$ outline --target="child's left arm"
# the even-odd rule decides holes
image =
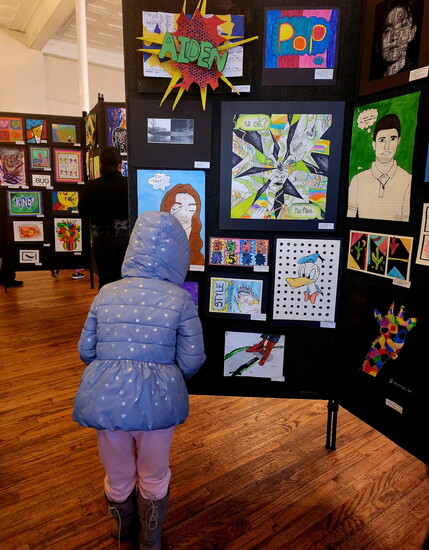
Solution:
[[[96,298],[92,304],[83,328],[78,345],[78,349],[81,360],[87,365],[91,363],[96,357],[97,335],[97,319],[96,310],[97,312]]]
[[[178,328],[176,350],[176,362],[182,373],[185,379],[188,379],[196,373],[205,361],[206,357],[204,351],[204,346],[201,322],[197,314],[196,308],[191,296],[188,296],[185,302],[180,323]]]

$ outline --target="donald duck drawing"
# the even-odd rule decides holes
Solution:
[[[318,294],[324,294],[316,282],[320,275],[320,267],[316,262],[320,259],[321,263],[325,260],[317,253],[315,253],[301,258],[296,262],[299,266],[298,271],[298,276],[294,278],[290,277],[286,278],[286,282],[293,288],[298,288],[306,285],[306,289],[304,292],[304,302],[309,301],[314,305]]]

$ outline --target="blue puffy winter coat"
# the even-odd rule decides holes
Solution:
[[[122,280],[104,285],[93,301],[78,344],[81,359],[88,365],[84,373],[76,396],[73,417],[79,424],[99,429],[132,431],[164,429],[184,422],[189,412],[188,395],[184,380],[194,374],[205,360],[202,330],[195,305],[189,293],[180,286],[184,281],[189,263],[189,242],[180,222],[170,214],[161,212],[144,212],[136,221],[122,267]]]

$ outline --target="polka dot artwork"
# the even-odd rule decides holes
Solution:
[[[273,320],[302,321],[325,323],[335,323],[335,316],[341,241],[336,239],[278,238],[276,242],[275,265],[273,292]]]

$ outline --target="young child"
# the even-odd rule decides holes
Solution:
[[[78,347],[81,359],[88,365],[84,373],[76,396],[73,417],[80,425],[96,428],[100,460],[106,471],[104,487],[110,514],[116,519],[112,531],[114,538],[125,540],[133,537],[139,516],[140,521],[139,538],[140,550],[161,548],[162,525],[166,515],[170,477],[169,452],[175,426],[184,422],[189,412],[188,395],[185,380],[197,372],[205,359],[202,330],[195,305],[189,293],[182,288],[189,264],[190,248],[186,234],[178,220],[167,212],[144,212],[137,220],[129,241],[122,268],[123,279],[103,286],[93,302],[82,332]]]

